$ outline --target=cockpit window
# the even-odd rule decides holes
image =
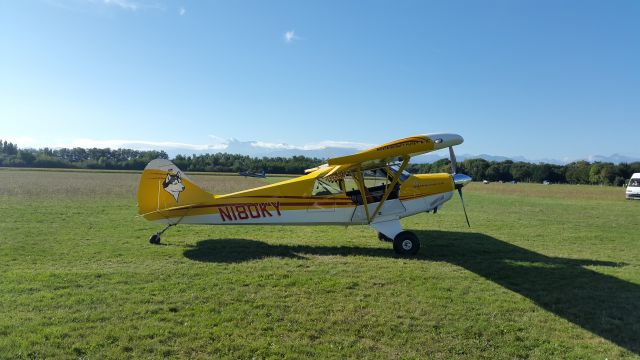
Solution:
[[[319,178],[318,180],[317,178],[312,191],[312,196],[318,196],[327,195],[338,194],[342,192],[337,183],[330,182]]]
[[[410,177],[411,175],[410,173],[405,170],[403,170],[400,176],[400,181],[404,181]],[[399,170],[399,166],[397,165],[393,165],[389,167],[392,172],[394,173],[393,175],[397,174],[397,173]]]
[[[640,179],[636,178],[632,179],[631,179],[628,185],[630,187],[640,187]]]

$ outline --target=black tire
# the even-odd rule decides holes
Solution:
[[[394,237],[393,246],[394,250],[397,254],[404,255],[416,255],[420,248],[420,242],[417,236],[413,233],[409,231],[402,231]]]
[[[393,240],[382,233],[380,232],[378,232],[377,235],[379,240],[381,241],[388,242],[392,242]]]
[[[149,238],[149,242],[152,244],[159,244],[160,242],[160,236],[156,234],[154,234]]]

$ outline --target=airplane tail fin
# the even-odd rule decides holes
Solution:
[[[155,159],[146,166],[141,176],[138,188],[137,196],[138,204],[138,213],[143,216],[149,214],[160,212],[166,210],[184,207],[210,202],[214,196],[203,190],[189,179],[179,168],[170,161],[165,159]]]

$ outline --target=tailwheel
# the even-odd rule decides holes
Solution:
[[[420,246],[420,242],[417,236],[413,232],[407,231],[402,231],[396,235],[393,241],[393,246],[394,250],[397,254],[404,255],[415,255],[419,250]]]
[[[149,239],[149,242],[152,244],[160,244],[161,237],[160,239],[161,234],[162,234],[171,227],[177,225],[177,223],[170,223],[172,224],[168,224],[167,226],[157,233],[152,235]]]
[[[159,235],[158,234],[154,234],[149,238],[149,242],[152,244],[159,244],[161,239]]]
[[[378,232],[377,235],[379,240],[382,241],[387,242],[391,242],[394,240],[381,233],[382,232]]]

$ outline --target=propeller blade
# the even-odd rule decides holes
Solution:
[[[457,173],[457,162],[454,151],[452,146],[450,146],[449,149],[450,159],[451,163],[452,173],[455,174]]]
[[[466,210],[464,201],[462,193],[462,188],[459,188],[457,189],[461,200],[462,205],[466,220],[467,223],[469,228],[470,228],[470,225],[468,217]]]

